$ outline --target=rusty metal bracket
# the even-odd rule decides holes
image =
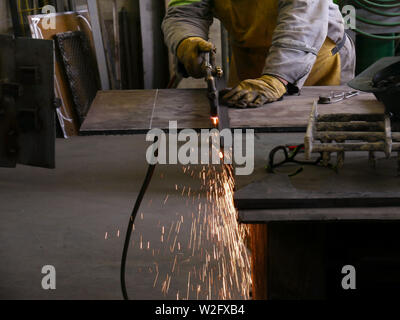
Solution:
[[[336,167],[341,168],[344,162],[345,152],[360,151],[364,151],[369,152],[369,159],[374,165],[375,152],[383,152],[388,159],[393,151],[400,152],[400,132],[392,132],[392,126],[389,114],[333,114],[319,115],[317,101],[315,101],[310,115],[307,130],[304,141],[306,159],[310,159],[312,153],[322,153],[323,161],[324,165],[328,165],[332,153],[337,153],[337,162]]]
[[[333,104],[359,95],[359,91],[349,91],[345,92],[337,93],[331,92],[330,95],[321,95],[318,102],[321,104]]]

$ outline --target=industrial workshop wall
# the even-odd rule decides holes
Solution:
[[[161,24],[165,14],[166,6],[165,1],[143,0],[96,0],[97,4],[104,49],[106,55],[110,80],[111,89],[141,89],[166,88],[170,77],[168,55],[168,50],[165,45],[161,29]]]
[[[342,0],[338,2],[341,7],[345,5],[353,5],[356,9],[356,29],[354,30],[356,34],[356,45],[357,61],[356,74],[359,74],[381,58],[395,55],[400,38],[400,3],[395,1],[369,0]]]
[[[143,0],[139,0],[140,17],[142,37],[143,55],[144,81],[144,85],[145,89],[158,88],[166,88],[169,81],[169,69],[168,50],[165,45],[161,29],[161,25],[165,12],[165,4],[163,1]]]
[[[2,0],[1,2],[0,0],[0,34],[8,34],[12,33],[12,24],[10,12],[8,5],[8,2]]]

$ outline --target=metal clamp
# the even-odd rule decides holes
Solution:
[[[321,104],[332,104],[337,103],[344,100],[349,99],[353,97],[358,96],[360,92],[358,91],[347,91],[349,92],[344,92],[336,94],[333,92],[329,93],[331,94],[327,96],[320,96],[319,99],[318,103]]]

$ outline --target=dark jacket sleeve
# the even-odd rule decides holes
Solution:
[[[172,1],[162,24],[162,29],[164,34],[165,42],[171,51],[175,56],[179,44],[185,39],[189,37],[200,37],[206,40],[209,38],[209,28],[213,21],[212,6],[212,0],[188,0],[184,1]]]

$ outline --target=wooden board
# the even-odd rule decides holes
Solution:
[[[199,129],[212,127],[209,118],[209,106],[205,89],[167,89],[161,90],[104,91],[98,92],[87,117],[81,128],[80,134],[107,134],[122,133],[129,134],[146,132],[152,123],[152,128],[168,129],[169,121],[178,121],[178,128],[182,129],[187,128]],[[319,95],[326,94],[333,90],[337,91],[350,90],[347,86],[340,87],[304,87],[301,96],[287,96],[284,100],[255,109],[229,109],[230,128],[253,128],[257,131],[304,131],[306,127],[313,102]],[[320,105],[319,110],[321,114],[334,112],[341,113],[345,112],[358,113],[383,113],[383,105],[371,94],[363,94],[359,96],[333,105]]]

